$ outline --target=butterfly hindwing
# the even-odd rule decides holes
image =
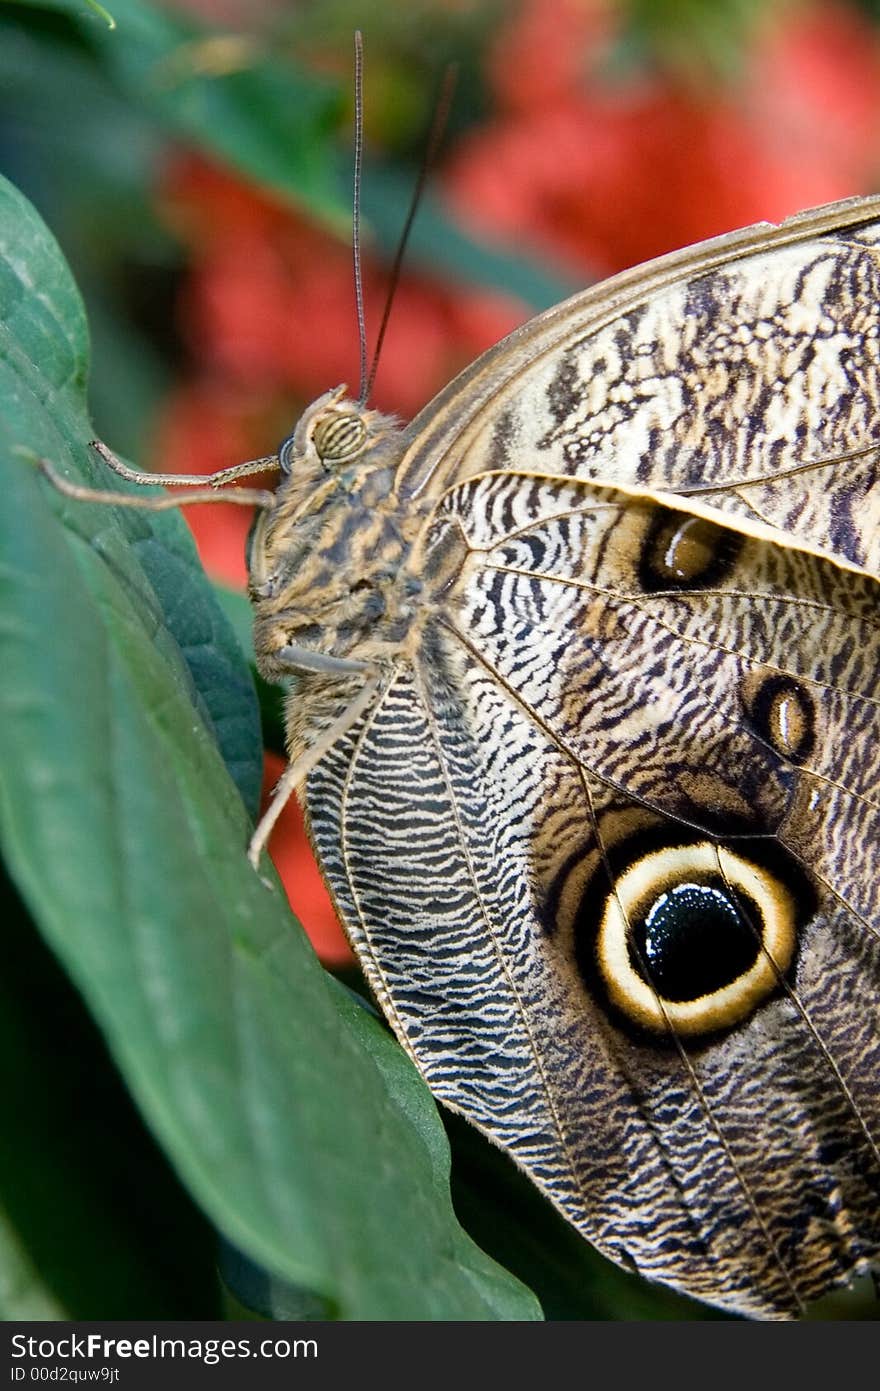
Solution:
[[[475,545],[446,625],[527,711],[596,776],[651,809],[707,831],[726,829],[778,837],[834,886],[854,911],[876,923],[880,910],[880,876],[864,872],[880,841],[875,739],[880,685],[880,585],[871,575],[844,570],[823,557],[730,530],[722,524],[588,485],[498,474],[469,481],[446,494],[443,519],[457,511],[458,526]],[[530,503],[537,513],[531,525],[523,520]]]

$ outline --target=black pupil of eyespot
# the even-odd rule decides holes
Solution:
[[[748,916],[731,897],[730,890],[722,883],[688,883],[677,885],[659,895],[632,928],[633,966],[666,1000],[682,1002],[712,993],[735,980],[753,965],[759,952],[757,911],[747,904]]]

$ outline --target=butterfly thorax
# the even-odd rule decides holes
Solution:
[[[303,415],[294,432],[278,451],[284,477],[276,490],[274,506],[259,519],[252,540],[250,559],[250,592],[255,612],[255,649],[262,674],[271,680],[290,673],[289,651],[292,647],[330,659],[377,663],[403,655],[414,640],[423,585],[408,562],[424,522],[423,509],[403,504],[395,491],[396,466],[403,450],[403,435],[398,421],[341,399],[341,387],[316,401]]]

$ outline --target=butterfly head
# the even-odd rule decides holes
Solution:
[[[292,434],[279,446],[278,458],[282,474],[272,505],[257,517],[248,546],[249,590],[255,613],[254,637],[261,671],[270,680],[283,676],[295,648],[300,670],[327,672],[328,663],[377,661],[398,650],[412,628],[419,583],[406,567],[415,534],[422,524],[421,515],[402,510],[394,488],[396,466],[403,448],[403,434],[397,421],[348,398],[342,385],[324,394],[305,409]]]
[[[397,429],[397,421],[345,397],[347,386],[343,384],[323,394],[306,408],[291,434],[284,439],[278,449],[278,457],[282,473],[288,477],[302,471],[339,475],[357,463],[365,453]]]

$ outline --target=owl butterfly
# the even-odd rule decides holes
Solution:
[[[579,1231],[612,1260],[719,1306],[760,1318],[783,1318],[872,1265],[880,1247],[880,790],[880,479],[880,197],[849,201],[720,237],[622,274],[534,318],[468,368],[406,428],[332,390],[308,408],[277,454],[278,490],[263,494],[249,559],[257,654],[266,678],[298,677],[287,711],[291,767],[251,847],[255,862],[285,793],[302,780],[311,838],[345,928],[393,1030],[437,1097],[507,1151]]]

